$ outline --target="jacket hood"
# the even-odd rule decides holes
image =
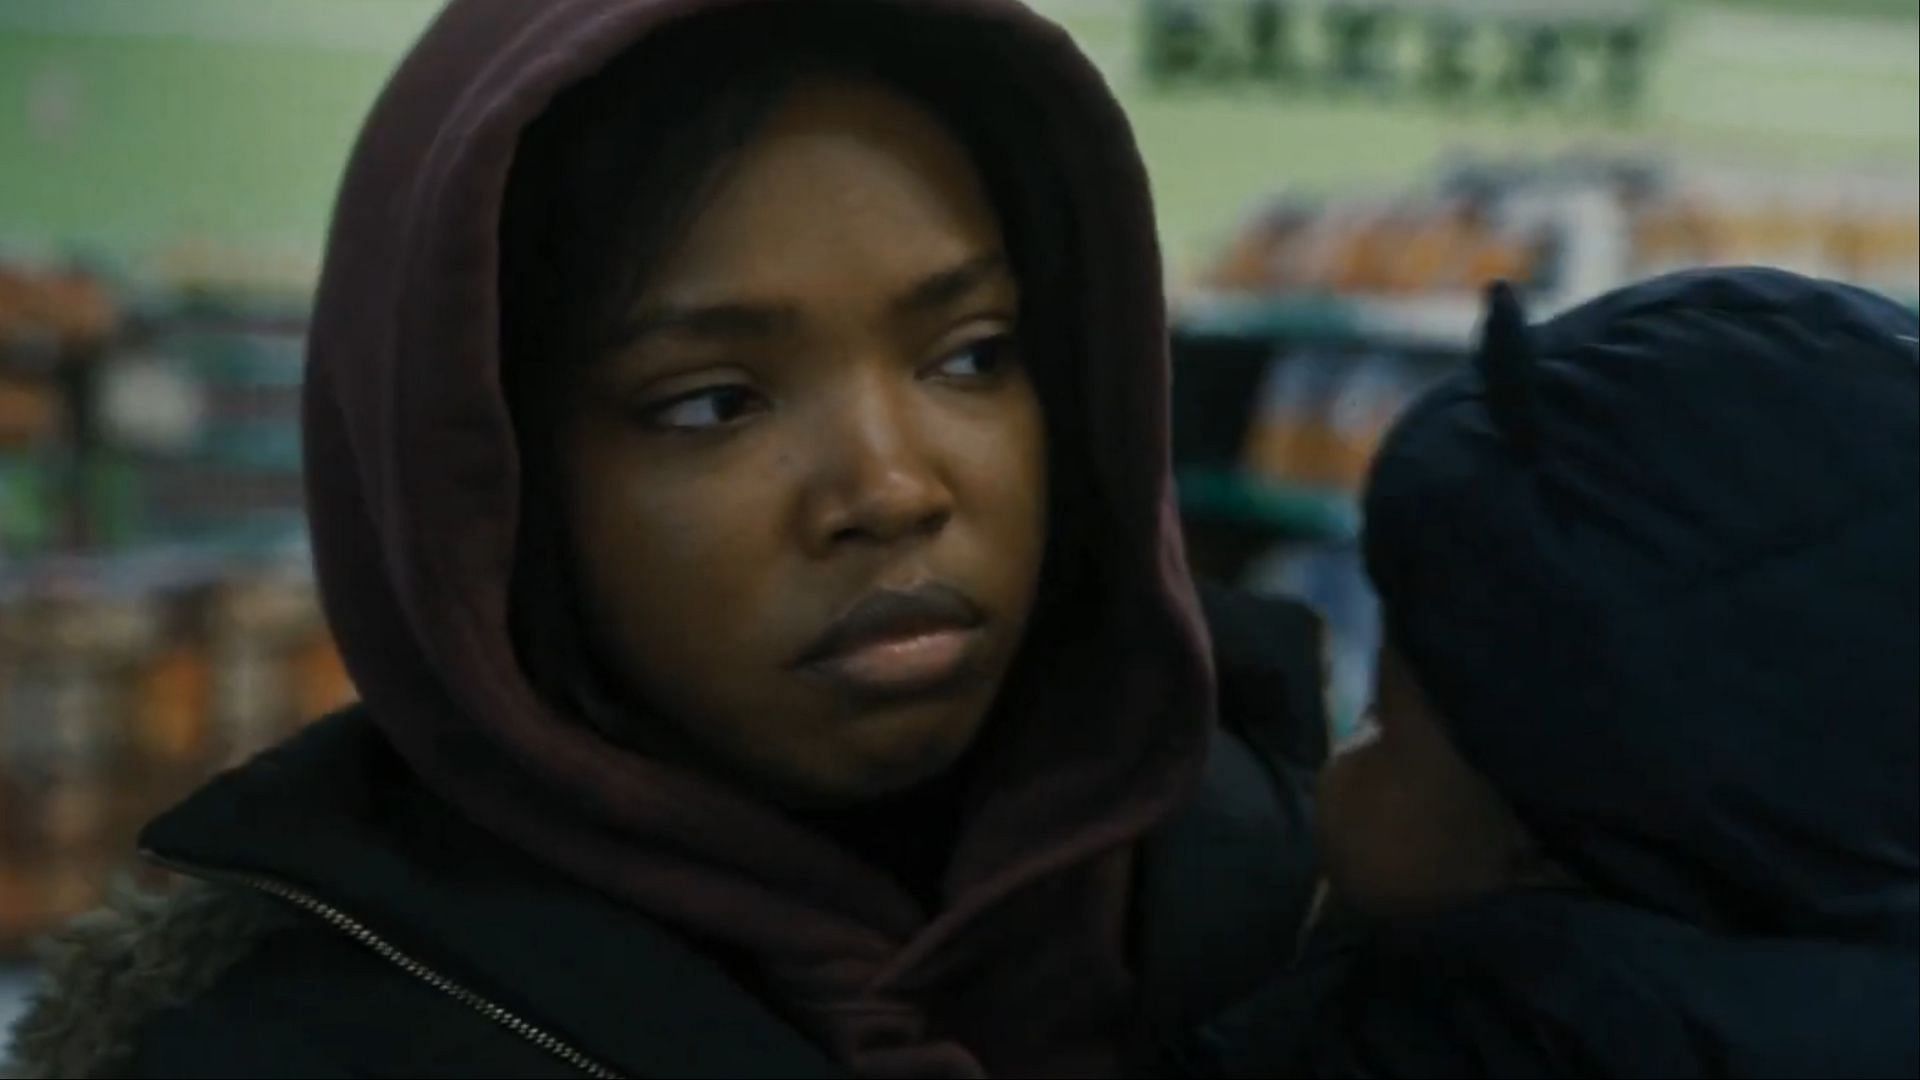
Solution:
[[[1496,299],[1479,362],[1414,407],[1385,441],[1367,494],[1367,556],[1394,637],[1432,693],[1461,752],[1513,803],[1554,857],[1608,894],[1735,934],[1897,943],[1911,951],[1920,934],[1920,694],[1912,659],[1920,647],[1920,417],[1913,312],[1862,289],[1765,269],[1711,269],[1675,274],[1627,287],[1528,328],[1513,305]]]
[[[923,21],[930,41],[963,27],[965,40],[993,42],[985,70],[1020,86],[1047,138],[1042,153],[1069,194],[1077,395],[1089,466],[1088,533],[1100,537],[1099,631],[1060,672],[1062,707],[1026,717],[984,781],[989,794],[961,825],[944,910],[929,914],[885,876],[747,796],[613,745],[536,693],[509,640],[509,598],[521,497],[521,462],[502,385],[499,288],[502,202],[521,134],[559,93],[682,20],[752,6],[742,0],[453,0],[402,64],[366,121],[339,196],[314,318],[305,401],[307,475],[315,557],[326,611],[363,699],[390,740],[432,791],[508,842],[687,931],[753,958],[781,997],[819,1004],[827,1041],[857,1065],[877,1041],[909,1047],[883,1068],[968,1072],[984,1067],[1087,1068],[1032,1058],[1047,1025],[1027,1016],[1017,1037],[978,994],[942,990],[959,979],[990,987],[1013,938],[1030,954],[1022,979],[1043,978],[1049,964],[1125,996],[1119,941],[1128,844],[1177,805],[1197,776],[1213,711],[1207,655],[1170,498],[1166,404],[1168,375],[1162,280],[1146,178],[1125,119],[1101,78],[1064,32],[1010,0],[852,0],[838,9]],[[934,1052],[920,1005],[941,999],[932,1024],[955,1041]],[[1036,946],[1018,931],[1040,926],[1051,942]]]

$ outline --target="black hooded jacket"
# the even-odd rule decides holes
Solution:
[[[1387,438],[1368,490],[1367,556],[1395,638],[1464,758],[1510,803],[1546,855],[1583,888],[1513,892],[1322,953],[1313,975],[1280,983],[1215,1029],[1222,1070],[1234,1075],[1389,1076],[1884,1077],[1920,1075],[1920,385],[1914,312],[1861,289],[1759,268],[1674,273],[1614,292],[1535,327],[1497,300],[1478,363],[1416,405]]]

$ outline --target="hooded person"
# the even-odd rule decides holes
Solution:
[[[1011,1],[454,0],[405,60],[372,112],[344,177],[314,316],[305,400],[310,514],[322,599],[363,702],[215,781],[145,831],[145,854],[193,883],[83,919],[49,954],[50,991],[17,1031],[24,1068],[34,1075],[1116,1076],[1158,1070],[1173,1033],[1251,986],[1290,952],[1313,876],[1299,775],[1315,764],[1314,626],[1295,609],[1223,596],[1208,602],[1235,634],[1211,646],[1170,507],[1163,288],[1145,177],[1121,111],[1066,34]]]
[[[1351,918],[1329,922],[1303,969],[1212,1025],[1217,1071],[1242,1076],[1913,1077],[1920,1068],[1920,746],[1920,361],[1914,312],[1860,289],[1767,269],[1689,271],[1622,289],[1530,329],[1510,291],[1497,289],[1478,364],[1415,405],[1385,441],[1367,492],[1366,553],[1390,627],[1379,676],[1377,738],[1336,758],[1322,777],[1319,819],[1330,877]]]

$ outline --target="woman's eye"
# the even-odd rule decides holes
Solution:
[[[697,390],[642,409],[642,420],[650,426],[671,431],[698,431],[709,430],[734,424],[760,410],[764,403],[758,394],[744,386],[722,386]]]
[[[965,380],[980,380],[989,379],[1001,373],[1015,361],[1015,341],[1013,334],[1002,334],[972,343],[944,357],[935,368],[935,373],[944,377]]]

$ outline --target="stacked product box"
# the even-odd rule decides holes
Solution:
[[[132,298],[62,271],[0,274],[0,954],[20,951],[34,937],[95,902],[112,876],[130,868],[139,826],[210,775],[351,699],[353,693],[320,614],[305,554],[298,422],[303,322],[296,307],[249,298],[163,291]]]
[[[268,565],[242,567],[194,556],[143,555],[43,561],[28,579],[8,581],[0,598],[0,951],[17,950],[37,934],[94,902],[113,873],[129,867],[139,825],[217,769],[250,755],[352,697],[352,690],[324,627],[310,581],[296,571]]]

